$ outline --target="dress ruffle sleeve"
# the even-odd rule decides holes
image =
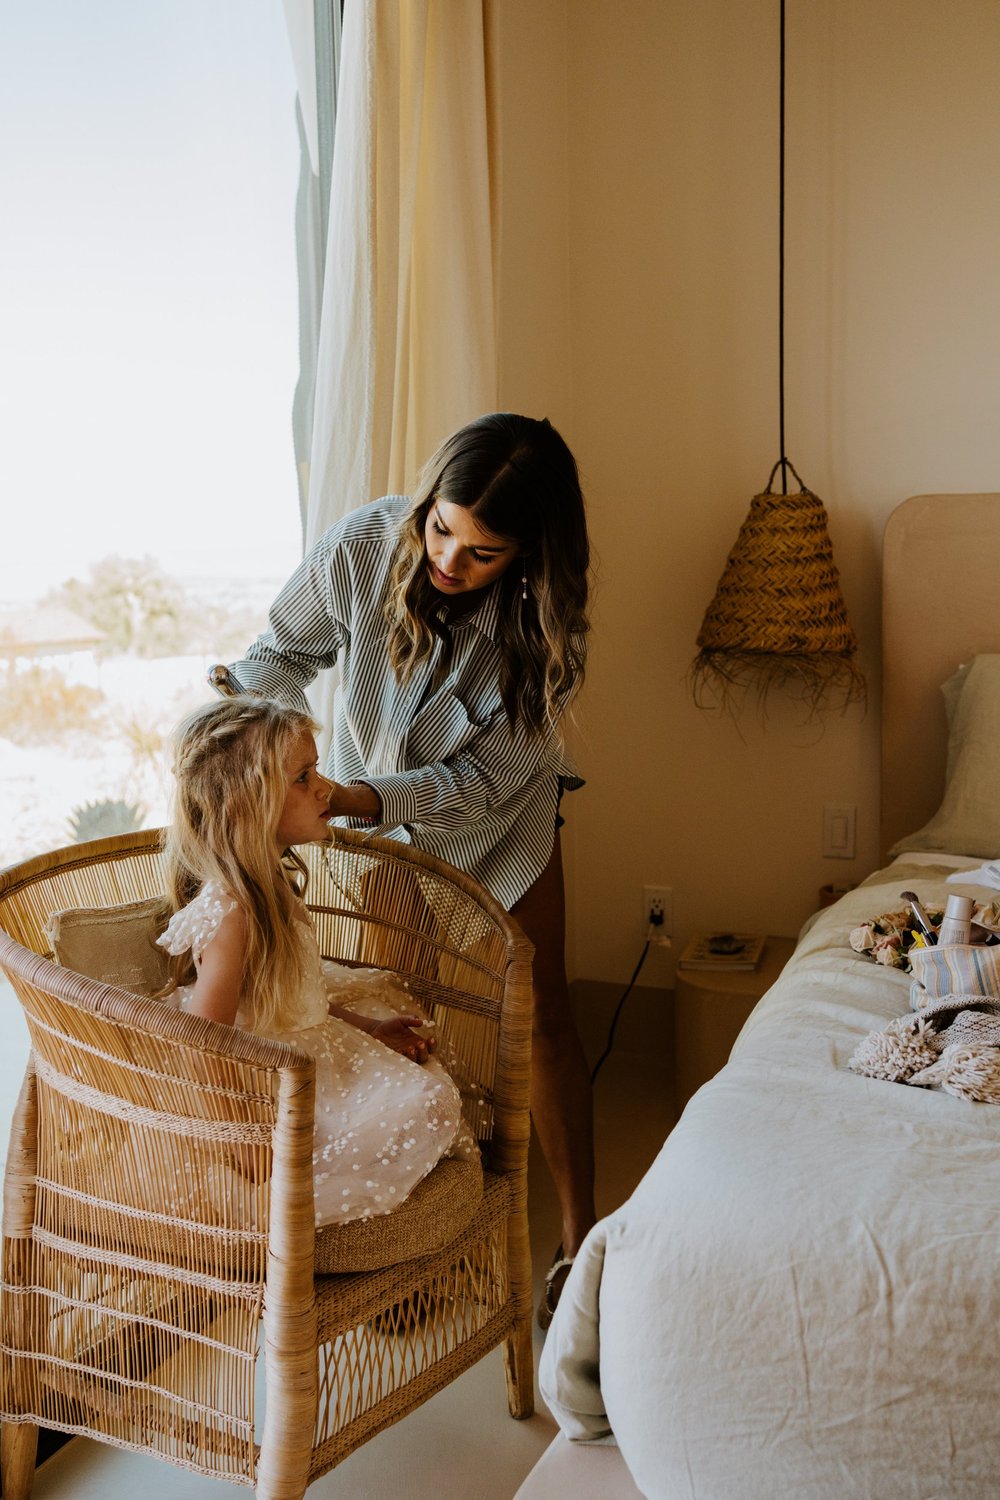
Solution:
[[[238,904],[213,881],[207,881],[197,896],[186,906],[172,916],[164,932],[157,940],[157,944],[174,956],[190,951],[197,962],[218,931],[224,919]]]

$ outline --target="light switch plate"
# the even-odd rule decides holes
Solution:
[[[823,811],[823,827],[822,856],[826,858],[854,859],[856,852],[856,808],[852,806],[834,805],[825,805]]]

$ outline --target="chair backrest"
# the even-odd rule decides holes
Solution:
[[[339,830],[333,844],[302,849],[309,871],[306,900],[312,910],[322,954],[337,961],[386,969],[402,976],[413,995],[432,1016],[445,1048],[445,1059],[462,1090],[464,1112],[491,1165],[500,1171],[513,1168],[522,1153],[530,1078],[531,983],[532,946],[515,922],[478,882],[410,845]]]
[[[523,1114],[529,1091],[532,947],[513,920],[478,882],[410,845],[339,829],[332,844],[302,850],[310,873],[305,897],[314,914],[321,951],[326,957],[350,964],[383,968],[402,975],[415,998],[431,1012],[458,1076],[466,1115],[493,1166],[502,1171],[514,1166],[524,1144]],[[50,959],[52,955],[47,930],[53,912],[76,907],[104,907],[156,897],[164,890],[163,830],[152,830],[75,846],[38,857],[0,875],[0,928],[22,947]]]
[[[43,1425],[80,1430],[183,1463],[195,1452],[212,1454],[210,1473],[248,1481],[254,1473],[254,1381],[261,1308],[265,1297],[279,1325],[307,1316],[311,1305],[314,1227],[312,1202],[313,1060],[292,1050],[61,969],[46,957],[46,917],[60,906],[109,905],[153,893],[160,883],[158,834],[106,841],[34,860],[0,876],[0,959],[27,1016],[33,1058],[15,1117],[4,1193],[3,1354],[0,1358],[0,1411],[34,1417]],[[268,1256],[279,1242],[284,1255]]]

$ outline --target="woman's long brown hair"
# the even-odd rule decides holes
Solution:
[[[586,655],[589,548],[584,506],[576,464],[567,445],[548,421],[499,412],[474,421],[450,437],[425,466],[405,520],[391,574],[387,606],[389,659],[398,680],[405,682],[433,649],[436,638],[449,642],[448,625],[441,612],[442,597],[429,578],[424,536],[427,514],[436,500],[467,508],[484,531],[517,544],[520,553],[493,586],[499,591],[500,696],[511,727],[519,721],[539,737],[550,732],[583,681]]]

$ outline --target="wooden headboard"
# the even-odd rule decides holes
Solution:
[[[1000,494],[942,494],[911,497],[892,513],[885,529],[883,553],[882,640],[883,686],[881,746],[881,855],[899,838],[920,828],[937,810],[943,791],[948,729],[940,686],[959,666],[980,652],[1000,652]]]

